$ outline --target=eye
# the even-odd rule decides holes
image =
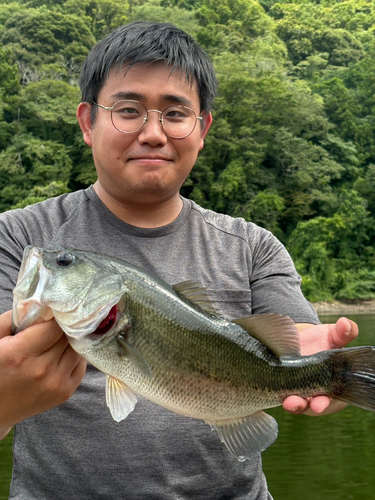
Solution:
[[[62,267],[66,267],[71,265],[75,260],[75,257],[71,254],[67,252],[62,252],[57,256],[56,261],[57,265]]]
[[[137,118],[146,114],[146,109],[139,102],[131,101],[119,101],[113,105],[112,110],[118,118],[127,119],[133,119]]]
[[[165,120],[174,121],[185,121],[193,116],[193,112],[189,109],[190,108],[177,106],[175,107],[169,107],[163,111],[163,117]]]
[[[139,111],[137,109],[129,107],[124,107],[120,108],[115,110],[115,111],[120,114],[127,116],[137,116],[139,115]]]

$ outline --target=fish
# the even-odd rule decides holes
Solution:
[[[173,286],[129,263],[109,256],[68,248],[58,247],[47,249],[29,245],[25,249],[14,294],[12,320],[15,334],[33,324],[54,318],[65,333],[72,347],[106,376],[106,401],[113,418],[118,422],[126,418],[134,409],[139,398],[145,398],[177,414],[205,421],[214,430],[232,455],[243,461],[264,450],[276,440],[278,432],[277,420],[263,410],[279,406],[289,395],[298,395],[304,398],[322,394],[375,412],[375,349],[371,346],[352,347],[323,351],[307,356],[301,356],[299,334],[291,317],[275,314],[260,314],[229,321],[212,305],[207,290],[197,283],[187,281]]]

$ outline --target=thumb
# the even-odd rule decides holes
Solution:
[[[345,346],[357,337],[358,333],[358,326],[355,322],[344,317],[340,317],[337,321],[332,330],[331,336],[333,347],[340,348]]]

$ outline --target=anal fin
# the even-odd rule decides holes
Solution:
[[[225,445],[231,454],[235,456],[239,461],[243,461],[264,450],[276,440],[278,433],[278,425],[275,419],[263,411],[260,411],[252,415],[235,420],[219,422],[208,422],[212,429],[217,431],[221,440]]]
[[[106,374],[106,403],[110,410],[113,419],[118,422],[126,418],[133,410],[137,401],[137,395],[124,383],[118,379]]]

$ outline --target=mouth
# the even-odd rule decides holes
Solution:
[[[170,154],[164,154],[156,151],[152,152],[148,151],[142,152],[135,152],[127,158],[131,161],[139,162],[140,164],[145,163],[153,164],[155,165],[160,164],[164,164],[173,161],[173,156]]]
[[[160,158],[149,158],[145,157],[143,158],[132,158],[130,161],[136,162],[137,165],[143,167],[160,167],[164,166],[169,165],[171,164],[171,160]]]
[[[98,326],[96,330],[91,333],[91,335],[103,335],[106,333],[115,325],[117,317],[118,311],[118,307],[116,303],[110,310],[108,314],[101,322]]]

